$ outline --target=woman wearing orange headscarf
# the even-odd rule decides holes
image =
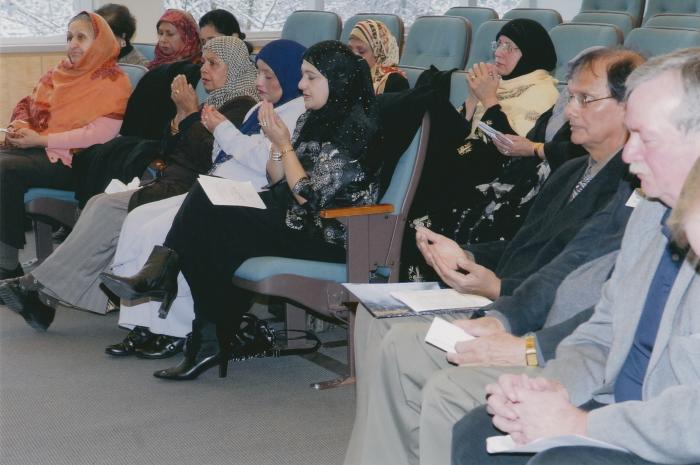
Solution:
[[[396,39],[384,23],[374,20],[364,20],[358,22],[351,31],[348,45],[355,54],[365,59],[370,67],[373,85],[376,96],[386,92],[397,92],[410,88],[404,72],[398,67],[399,55],[399,48]]]
[[[177,61],[189,61],[193,63],[201,63],[201,45],[198,25],[190,13],[176,9],[167,9],[157,23],[158,41],[154,52],[155,56],[148,66],[149,70],[164,63],[171,63]]]
[[[24,193],[33,186],[60,189],[73,189],[71,164],[73,151],[107,141],[118,134],[131,88],[128,78],[116,64],[119,45],[108,24],[101,16],[83,11],[69,22],[67,36],[67,58],[43,76],[30,95],[21,100],[13,110],[4,145],[0,150],[0,280],[22,274],[17,259],[18,251],[24,244]]]

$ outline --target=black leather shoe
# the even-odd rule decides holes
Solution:
[[[157,335],[150,343],[136,348],[135,355],[140,358],[149,359],[162,359],[172,357],[178,353],[182,352],[185,341],[185,338],[179,338],[171,336],[161,335]]]
[[[117,356],[126,356],[134,354],[138,348],[149,344],[149,343],[158,336],[151,333],[147,328],[139,326],[135,326],[121,342],[109,346],[104,350],[108,355]]]
[[[43,303],[39,300],[38,292],[28,290],[22,287],[18,279],[14,280],[6,280],[0,283],[0,298],[8,308],[22,316],[29,325],[38,331],[46,331],[54,319],[55,313],[55,309]]]
[[[151,298],[162,301],[159,311],[159,318],[165,318],[173,301],[177,295],[177,279],[179,272],[178,256],[175,251],[163,246],[155,246],[149,257],[141,270],[131,277],[124,277],[104,272],[100,273],[100,279],[108,289],[119,297],[126,300],[135,300],[143,298]]]

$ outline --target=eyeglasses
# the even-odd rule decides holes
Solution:
[[[574,100],[581,108],[585,108],[592,103],[603,100],[615,98],[611,95],[607,96],[598,98],[594,98],[588,95],[574,94],[570,94],[568,100],[570,104]]]
[[[508,53],[510,53],[514,51],[520,50],[518,47],[510,43],[506,42],[491,41],[491,48],[493,52],[495,52],[500,48],[507,52]]]

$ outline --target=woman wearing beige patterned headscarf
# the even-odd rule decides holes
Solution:
[[[354,53],[366,60],[370,67],[373,85],[376,96],[385,92],[395,92],[410,88],[404,72],[398,68],[399,50],[396,39],[391,33],[384,23],[374,20],[364,20],[357,23],[351,31],[348,44]]]

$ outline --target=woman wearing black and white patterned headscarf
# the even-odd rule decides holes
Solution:
[[[256,96],[255,81],[258,72],[249,57],[247,48],[242,40],[232,36],[220,36],[209,40],[203,48],[204,63],[201,70],[202,82],[209,94],[205,102],[218,108],[233,98],[245,95]],[[212,85],[211,75],[217,71],[213,70],[222,64],[226,66],[225,81],[220,87],[213,88],[207,87]]]

